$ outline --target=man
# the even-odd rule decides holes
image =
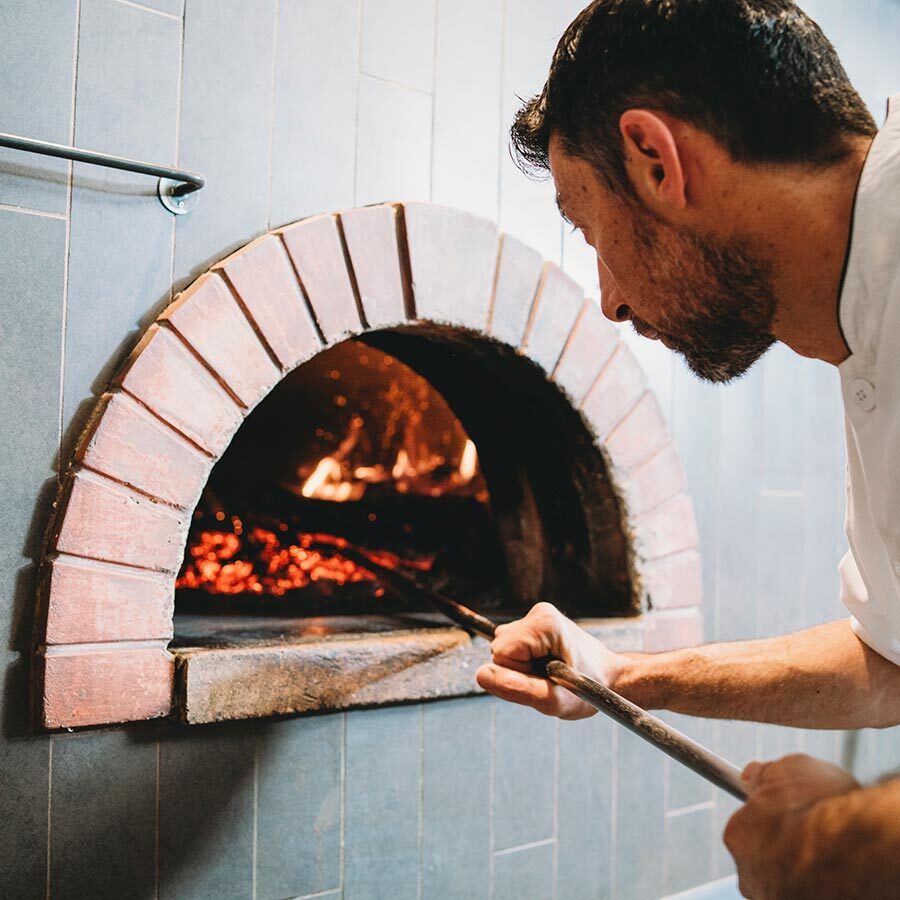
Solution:
[[[522,167],[552,174],[561,212],[597,251],[603,310],[614,321],[630,320],[636,331],[679,352],[700,377],[722,383],[743,374],[775,340],[839,367],[845,405],[848,452],[848,553],[841,564],[842,600],[853,616],[792,635],[657,654],[614,654],[548,604],[539,604],[523,619],[500,628],[492,646],[493,663],[478,670],[478,683],[497,696],[569,720],[593,713],[570,693],[528,672],[531,659],[553,653],[643,706],[690,714],[831,729],[900,724],[900,478],[896,474],[900,442],[900,96],[880,133],[819,28],[789,0],[596,0],[572,23],[558,44],[546,87],[518,113],[511,135]],[[900,780],[862,789],[847,772],[804,756],[792,756],[778,762],[749,765],[743,775],[749,798],[726,827],[725,842],[737,861],[740,889],[749,898],[900,897]]]

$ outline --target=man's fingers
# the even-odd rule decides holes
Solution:
[[[499,653],[492,653],[492,660],[494,664],[527,674],[531,673],[532,669],[532,660],[524,661],[505,656]]]
[[[526,674],[498,665],[488,664],[480,668],[476,674],[476,680],[483,689],[503,700],[529,706],[549,715],[554,715],[556,711],[557,701],[554,691],[554,686],[546,679]]]

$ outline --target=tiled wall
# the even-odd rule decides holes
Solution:
[[[149,179],[0,150],[0,447],[0,623],[6,636],[0,765],[0,897],[354,898],[657,898],[731,874],[717,838],[731,806],[706,785],[604,720],[560,724],[484,698],[280,722],[187,729],[166,724],[71,735],[29,738],[25,720],[26,675],[36,556],[61,453],[65,458],[87,410],[138,334],[176,290],[208,264],[268,228],[319,211],[389,199],[429,199],[475,210],[530,243],[593,288],[593,261],[559,223],[547,185],[531,185],[510,165],[503,136],[517,99],[540,87],[555,40],[581,0],[249,0],[112,0],[0,0],[0,130],[197,169],[209,179],[196,212],[176,221],[157,205]],[[699,385],[662,347],[635,345],[672,423],[691,480],[704,543],[708,637],[726,639],[773,633],[839,615],[835,566],[842,547],[842,429],[835,372],[777,349],[744,380],[721,390]],[[841,49],[849,69],[880,118],[884,96],[900,87],[898,0],[821,0],[807,5]],[[738,762],[799,747],[833,759],[852,753],[863,775],[897,766],[899,742],[733,724],[676,721]]]

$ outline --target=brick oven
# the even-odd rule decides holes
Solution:
[[[217,264],[180,294],[147,330],[91,416],[62,483],[41,569],[35,642],[34,703],[40,727],[54,729],[172,716],[191,723],[297,713],[476,693],[474,674],[488,647],[367,569],[360,553],[501,618],[516,618],[538,599],[550,600],[616,646],[655,649],[700,640],[700,571],[693,511],[681,464],[643,372],[594,302],[557,267],[489,222],[447,207],[411,203],[376,205],[308,219],[264,235]]]

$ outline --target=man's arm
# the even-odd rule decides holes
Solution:
[[[801,727],[837,729],[886,726],[900,723],[900,668],[881,657],[856,637],[847,620],[840,620],[789,635],[754,641],[715,644],[657,654],[613,653],[548,604],[542,603],[533,608],[525,618],[500,628],[492,644],[493,664],[481,668],[477,675],[480,686],[502,698],[534,707],[543,713],[574,719],[593,714],[591,709],[562,689],[528,673],[530,659],[553,653],[647,709],[667,709],[696,716],[741,719]]]

